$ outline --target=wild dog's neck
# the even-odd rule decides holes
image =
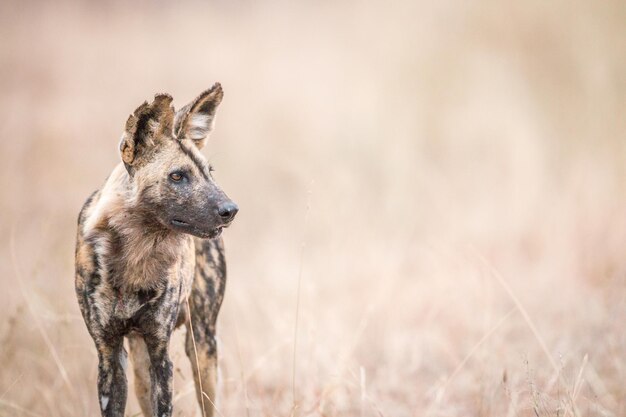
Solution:
[[[156,287],[162,284],[168,272],[175,268],[188,244],[190,237],[172,230],[161,224],[155,216],[136,203],[132,181],[121,164],[113,172],[102,189],[98,200],[91,211],[85,227],[90,228],[97,234],[99,230],[105,233],[107,242],[106,247],[108,258],[114,259],[115,275],[111,277],[114,286],[129,290],[136,290]]]
[[[110,218],[111,232],[110,257],[117,259],[118,273],[115,279],[115,286],[132,291],[163,286],[171,273],[176,273],[177,266],[184,255],[184,250],[190,246],[187,244],[190,237],[155,225],[153,221],[148,221],[143,214],[130,210],[122,216],[123,226],[114,217]]]
[[[111,174],[102,190],[101,197],[104,203],[109,225],[114,228],[123,235],[147,235],[152,238],[164,239],[178,236],[179,234],[161,223],[155,213],[149,211],[138,197],[139,191],[131,176],[128,173],[123,164],[119,164]]]

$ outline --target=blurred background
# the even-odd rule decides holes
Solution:
[[[333,2],[162,2],[1,2],[0,15],[0,416],[98,416],[96,388],[97,356],[77,307],[73,286],[73,256],[77,214],[87,195],[100,186],[119,159],[117,145],[128,113],[158,92],[170,92],[179,108],[218,80],[226,90],[213,136],[204,152],[216,169],[216,179],[241,208],[236,223],[224,233],[230,276],[219,322],[221,383],[219,408],[220,416],[626,416],[626,192],[626,5],[623,1],[429,2],[359,2],[350,0]],[[181,330],[172,339],[171,352],[176,369],[175,416],[199,416]],[[140,410],[131,389],[126,415],[137,416]]]

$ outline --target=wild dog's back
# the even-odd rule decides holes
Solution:
[[[86,244],[83,230],[85,224],[87,212],[96,204],[99,198],[100,190],[97,190],[89,196],[83,205],[78,216],[75,255],[75,289],[80,309],[84,319],[87,320],[86,313],[86,291],[85,287],[87,280],[94,276],[97,266],[97,259],[92,247]]]

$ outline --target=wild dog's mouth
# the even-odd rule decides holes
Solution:
[[[174,226],[183,227],[191,226],[189,224],[183,221],[175,219],[174,218],[171,222]]]
[[[231,222],[209,230],[199,228],[181,220],[173,219],[170,223],[177,229],[201,238],[210,239],[216,238],[220,236],[224,228],[230,226]]]

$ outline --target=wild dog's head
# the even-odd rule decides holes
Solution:
[[[130,115],[120,145],[121,158],[131,178],[133,206],[145,216],[147,225],[155,220],[164,227],[204,238],[213,238],[218,236],[223,228],[230,224],[238,211],[237,205],[229,199],[212,178],[212,169],[200,151],[213,127],[216,110],[223,97],[223,91],[218,83],[176,113],[171,105],[172,97],[166,94],[158,94],[152,103],[145,102]]]

